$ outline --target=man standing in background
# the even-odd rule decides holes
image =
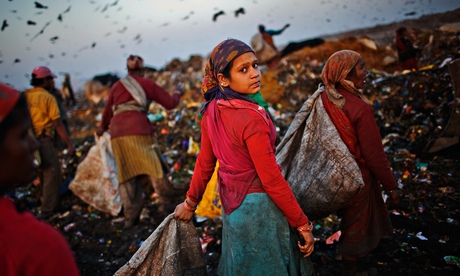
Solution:
[[[55,76],[50,69],[44,66],[39,66],[33,69],[31,82],[30,83],[33,87],[25,92],[32,121],[33,132],[35,136],[40,143],[39,151],[40,159],[40,184],[39,184],[41,200],[41,218],[44,219],[51,217],[57,210],[59,205],[59,196],[60,184],[62,180],[61,172],[61,168],[58,155],[58,150],[55,144],[54,136],[56,131],[67,146],[70,154],[74,154],[74,149],[62,120],[58,105],[56,99],[50,92],[54,87],[54,80]]]

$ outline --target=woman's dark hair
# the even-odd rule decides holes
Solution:
[[[21,94],[15,106],[12,110],[0,124],[0,144],[2,144],[5,138],[7,133],[13,126],[17,125],[20,121],[20,120],[24,119],[24,115],[29,116],[29,112],[26,98],[24,94]]]
[[[52,78],[54,77],[50,76],[43,78],[36,78],[36,75],[34,74],[32,74],[32,78],[30,82],[30,85],[34,86],[38,86],[43,84],[45,81],[45,79],[54,79]]]
[[[222,72],[222,75],[226,78],[230,80],[231,79],[230,75],[230,71],[233,66],[234,60],[232,60],[224,69]]]

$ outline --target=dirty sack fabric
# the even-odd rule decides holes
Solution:
[[[139,275],[166,275],[170,276],[191,275],[206,275],[206,267],[199,239],[195,228],[192,222],[184,222],[173,218],[174,214],[170,214],[144,242],[128,262],[115,273],[114,276]]]
[[[84,160],[78,165],[75,176],[69,185],[69,189],[78,197],[90,205],[101,211],[117,216],[121,210],[122,205],[119,190],[119,185],[117,173],[117,168],[111,146],[110,136],[106,131],[97,141],[96,145],[92,146]]]
[[[320,95],[324,90],[324,86],[320,85],[318,89],[303,105],[296,115],[286,134],[278,146],[276,152],[277,163],[283,168],[283,175],[290,185],[304,213],[312,220],[325,217],[337,211],[346,205],[352,197],[356,195],[364,185],[361,172],[355,159],[341,138],[335,126],[324,108]]]

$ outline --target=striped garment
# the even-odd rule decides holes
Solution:
[[[123,183],[136,176],[141,175],[149,175],[153,178],[162,178],[163,174],[159,157],[156,153],[154,146],[156,146],[151,135],[131,135],[129,136],[125,136],[114,138],[111,141],[114,154],[118,170],[118,177],[119,183]]]

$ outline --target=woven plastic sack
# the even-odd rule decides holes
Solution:
[[[111,147],[110,136],[107,132],[97,139],[97,144],[91,147],[83,161],[78,166],[76,172],[75,177],[69,185],[69,189],[78,197],[88,204],[101,211],[117,216],[121,210],[122,204],[118,189],[119,187],[116,164]]]
[[[296,115],[287,132],[278,146],[276,152],[277,163],[283,168],[283,175],[290,185],[304,213],[312,220],[325,217],[343,208],[360,190],[364,184],[361,173],[357,163],[340,136],[323,105],[320,95],[324,88],[320,87],[303,105]]]
[[[148,275],[153,276],[173,276],[192,275],[197,276],[206,275],[206,267],[203,254],[197,232],[192,222],[185,222],[173,218],[174,214],[170,214],[144,242],[128,262],[117,271],[113,276],[144,276]]]

